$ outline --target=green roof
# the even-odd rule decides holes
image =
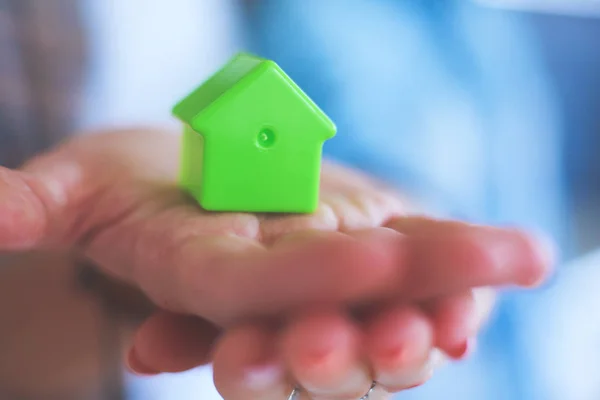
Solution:
[[[267,60],[262,58],[245,53],[239,53],[221,69],[213,75],[200,86],[174,106],[173,110],[173,114],[184,122],[190,124],[194,117],[206,107],[217,99],[254,69]]]

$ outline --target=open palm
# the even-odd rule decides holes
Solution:
[[[243,213],[207,213],[177,188],[178,136],[163,131],[138,129],[129,131],[98,133],[78,138],[30,162],[20,171],[0,170],[0,249],[27,249],[45,247],[75,248],[91,258],[107,272],[138,287],[160,307],[173,313],[199,316],[218,327],[234,326],[253,317],[275,316],[315,303],[364,305],[384,301],[427,301],[438,298],[431,309],[438,309],[476,287],[512,284],[533,285],[545,277],[549,261],[537,242],[521,232],[406,216],[397,195],[361,174],[333,164],[325,164],[322,173],[321,203],[316,213],[309,215],[262,215]],[[465,321],[456,332],[444,336],[438,346],[450,350],[461,345],[474,328]]]

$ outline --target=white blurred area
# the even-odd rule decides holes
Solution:
[[[230,0],[86,0],[83,11],[90,42],[90,74],[88,78],[81,126],[85,128],[109,125],[152,124],[165,124],[174,123],[170,111],[175,102],[212,73],[236,50],[237,39],[234,2]]]
[[[537,385],[545,391],[538,398],[546,400],[600,400],[600,249],[562,266],[552,285],[542,292],[536,295],[531,313],[519,321],[529,338],[528,346],[535,363],[535,374],[533,378],[538,380]]]
[[[213,383],[212,378],[212,370],[208,367],[204,367],[178,374],[162,375],[155,377],[141,378],[128,375],[127,379],[128,383],[127,392],[128,400],[222,400]]]

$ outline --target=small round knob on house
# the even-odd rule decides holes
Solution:
[[[274,145],[276,140],[275,135],[275,134],[272,129],[268,128],[263,128],[259,133],[257,138],[256,143],[260,148],[266,149],[270,148]]]
[[[211,211],[299,213],[313,213],[318,205],[322,149],[324,142],[336,136],[336,126],[275,62],[242,52],[235,56],[218,71],[173,107],[173,114],[184,124],[180,165],[180,186],[195,198],[204,209]]]

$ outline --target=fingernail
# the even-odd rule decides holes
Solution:
[[[477,342],[476,338],[470,338],[456,348],[448,352],[448,356],[456,360],[463,360],[470,356],[474,351],[476,347]]]
[[[329,364],[337,359],[336,354],[330,346],[323,346],[321,347],[316,347],[312,349],[307,351],[302,358],[303,363],[312,368],[316,368],[324,366]]]
[[[160,372],[154,370],[144,365],[144,363],[140,361],[134,347],[129,352],[126,358],[125,363],[126,368],[132,373],[138,376],[151,376],[158,375]]]
[[[262,391],[278,384],[283,378],[283,370],[279,364],[273,363],[272,364],[260,365],[247,369],[244,374],[244,381],[247,388],[253,391]]]
[[[400,365],[407,365],[407,353],[406,355],[408,349],[404,346],[397,346],[386,349],[386,351],[379,354],[380,362],[390,367],[396,367]]]

